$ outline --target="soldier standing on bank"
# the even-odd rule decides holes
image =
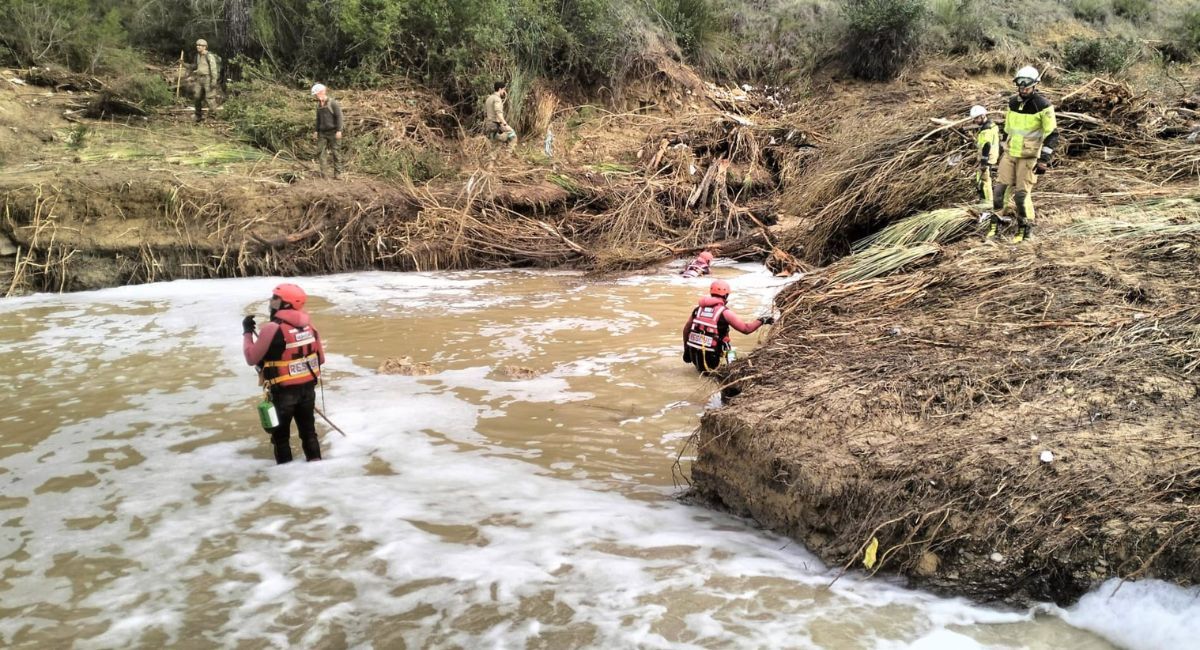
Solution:
[[[196,44],[197,55],[192,71],[194,81],[195,99],[195,121],[200,123],[203,119],[203,107],[207,104],[210,114],[214,108],[212,98],[213,90],[220,79],[220,59],[213,53],[208,51],[206,39],[197,39]]]
[[[327,96],[327,89],[323,84],[317,83],[312,87],[311,92],[317,102],[315,131],[314,135],[318,141],[317,160],[323,176],[325,175],[325,152],[328,151],[333,163],[334,172],[333,179],[339,178],[342,168],[338,152],[339,142],[342,137],[343,123],[343,113],[337,101]]]

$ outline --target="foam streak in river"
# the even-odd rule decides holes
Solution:
[[[696,380],[644,368],[677,368],[675,313],[691,304],[693,285],[642,278],[595,286],[613,306],[637,311],[645,288],[665,313],[637,313],[630,322],[643,330],[670,321],[661,338],[582,345],[570,338],[597,335],[555,313],[578,292],[565,285],[560,304],[538,289],[544,307],[522,318],[549,341],[526,335],[521,344],[545,356],[542,374],[530,380],[502,381],[489,376],[490,364],[512,360],[512,346],[478,346],[465,334],[437,351],[448,367],[423,377],[378,376],[351,351],[352,331],[326,330],[332,346],[327,411],[350,437],[325,437],[327,461],[271,467],[263,434],[254,431],[252,382],[240,355],[237,324],[248,305],[257,308],[270,279],[155,284],[67,296],[40,296],[0,303],[0,323],[47,325],[32,337],[0,339],[0,352],[20,354],[30,369],[63,353],[86,354],[98,336],[105,346],[92,362],[97,384],[116,396],[103,410],[69,418],[42,431],[3,432],[23,442],[20,450],[0,458],[0,492],[10,504],[0,544],[5,570],[0,586],[0,639],[4,645],[35,646],[71,637],[81,649],[188,643],[229,647],[243,641],[282,647],[335,645],[441,647],[645,647],[1106,648],[1107,644],[1060,622],[1094,630],[1127,647],[1165,647],[1194,633],[1195,593],[1148,583],[1127,584],[1112,598],[1103,589],[1057,617],[993,610],[848,575],[827,590],[833,574],[797,545],[723,515],[676,503],[670,483],[661,479],[630,487],[641,463],[670,465],[681,422],[690,421],[708,398],[699,390],[690,409],[678,401]],[[580,282],[575,276],[514,273],[431,275],[374,273],[304,280],[305,288],[328,304],[315,317],[395,317],[391,328],[407,327],[409,318],[467,317],[503,332],[508,311],[484,308],[504,304],[528,282]],[[575,408],[609,428],[584,435],[505,419],[520,409],[570,422]],[[176,356],[189,350],[208,362],[181,381],[104,385],[111,374],[172,376]],[[610,394],[612,381],[663,394],[642,418],[629,416]],[[738,277],[745,307],[764,306],[779,282],[762,273]],[[1114,624],[1113,608],[1150,612],[1157,636],[1134,619]],[[127,369],[122,359],[148,350],[164,358]],[[72,378],[47,374],[43,391],[65,391]],[[662,427],[656,444],[623,439],[648,428]],[[41,421],[34,406],[17,407],[22,428]],[[516,429],[512,439],[485,433],[499,424]],[[619,407],[610,417],[595,419],[596,409]]]

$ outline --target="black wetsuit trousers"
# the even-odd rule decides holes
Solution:
[[[296,424],[302,447],[307,461],[321,460],[321,451],[314,420],[316,381],[296,386],[276,386],[271,389],[272,400],[280,423],[270,432],[276,463],[281,464],[292,461],[292,453],[290,445],[290,430],[293,419]]]

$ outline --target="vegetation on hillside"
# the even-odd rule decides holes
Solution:
[[[437,89],[453,101],[477,96],[499,78],[548,79],[585,90],[618,85],[646,55],[672,57],[720,78],[777,82],[831,67],[865,79],[891,79],[927,53],[962,55],[1003,46],[1058,60],[1068,68],[1109,71],[1157,49],[1168,60],[1186,60],[1200,54],[1200,10],[1180,1],[1118,0],[1018,0],[1000,5],[973,0],[489,0],[344,0],[337,2],[286,0],[10,0],[0,5],[0,60],[22,66],[56,63],[83,72],[130,70],[142,50],[172,60],[201,36],[236,69],[249,62],[268,75],[305,83],[317,78],[366,88],[396,74]],[[1137,44],[1116,54],[1086,40],[1112,36]],[[1062,43],[1051,38],[1068,21],[1080,25],[1067,31],[1079,39]]]

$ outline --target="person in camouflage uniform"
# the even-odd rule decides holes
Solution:
[[[317,83],[312,87],[311,92],[317,103],[315,130],[314,134],[318,141],[317,159],[322,175],[325,175],[325,152],[328,151],[334,168],[334,179],[338,179],[342,171],[342,166],[339,158],[338,151],[344,123],[342,111],[337,101],[327,96],[327,89],[323,84]]]
[[[485,100],[485,132],[489,139],[507,144],[510,151],[515,150],[517,142],[517,135],[515,131],[506,121],[504,111],[504,101],[507,96],[506,82],[497,82],[494,87],[495,92]]]
[[[203,108],[206,104],[210,113],[214,108],[212,97],[213,90],[220,81],[220,59],[213,53],[208,51],[206,39],[200,39],[196,41],[197,54],[192,72],[194,82],[195,106],[195,120],[200,123],[203,119]]]

